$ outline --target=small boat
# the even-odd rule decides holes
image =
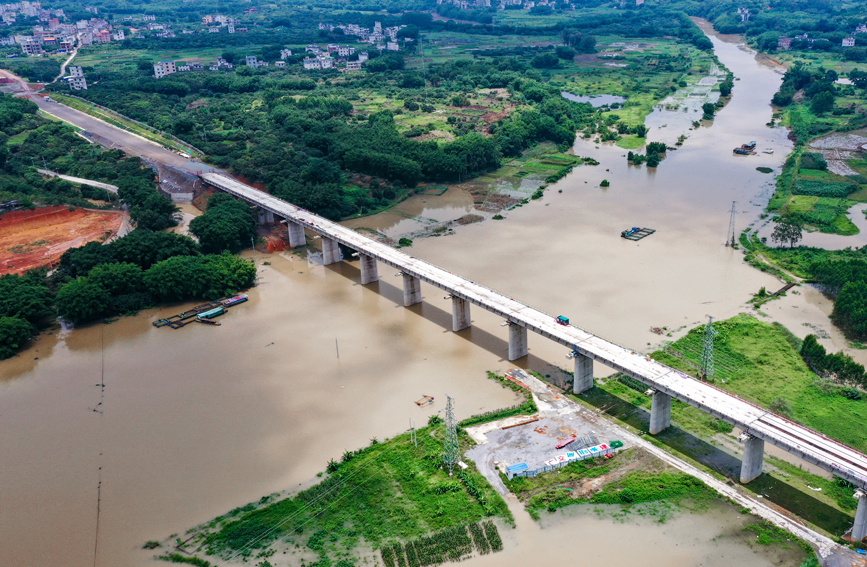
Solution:
[[[576,440],[576,437],[571,437],[571,438],[564,441],[560,443],[555,446],[555,449],[561,449],[568,445]]]
[[[774,150],[770,148],[763,150],[762,153],[769,154],[773,154],[774,152]]]
[[[226,309],[223,307],[216,307],[216,308],[197,314],[197,319],[202,320],[207,319],[211,319],[220,315],[226,313]]]
[[[248,300],[248,296],[245,294],[240,294],[229,298],[222,301],[222,304],[226,307],[230,307],[237,304],[244,302]]]

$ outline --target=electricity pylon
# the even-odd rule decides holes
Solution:
[[[452,476],[453,470],[459,459],[459,448],[456,428],[457,428],[453,407],[453,398],[447,395],[447,405],[445,411],[445,436],[443,458],[444,465],[448,467],[449,476]]]
[[[714,337],[717,333],[712,327],[713,318],[708,315],[709,320],[706,331],[703,345],[699,378],[706,381],[714,381],[714,350],[713,341]]]
[[[737,213],[736,210],[736,201],[733,201],[732,206],[730,213],[730,222],[726,242],[726,247],[735,247],[735,218]]]

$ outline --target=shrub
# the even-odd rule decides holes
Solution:
[[[822,154],[815,152],[804,152],[801,157],[801,169],[827,170],[828,166]]]
[[[809,179],[797,179],[794,183],[792,189],[792,193],[796,195],[802,195],[824,197],[846,198],[850,194],[858,189],[857,185],[849,183],[828,181]]]

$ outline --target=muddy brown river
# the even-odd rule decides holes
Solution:
[[[362,288],[356,262],[324,267],[300,254],[257,255],[261,275],[248,303],[232,308],[219,327],[192,325],[184,329],[154,328],[150,322],[183,310],[186,306],[152,310],[108,324],[46,332],[35,346],[0,365],[0,565],[155,565],[142,543],[184,530],[269,493],[305,484],[342,452],[398,433],[443,408],[446,393],[456,398],[459,418],[515,403],[514,394],[483,378],[485,371],[508,369],[506,333],[497,317],[475,309],[472,329],[452,334],[450,304],[438,290],[424,286],[424,304],[402,308],[401,278],[381,266],[382,282]],[[736,43],[712,37],[719,59],[738,76],[732,100],[712,125],[692,132],[683,148],[670,154],[656,172],[627,165],[622,149],[578,142],[575,153],[596,157],[599,167],[581,167],[548,191],[543,200],[507,213],[507,218],[457,228],[454,235],[417,241],[412,253],[548,311],[569,316],[575,324],[641,351],[660,339],[648,327],[694,325],[708,314],[721,319],[746,310],[745,303],[760,287],[775,288],[776,280],[743,264],[741,253],[723,246],[732,201],[738,201],[739,229],[757,219],[774,181],[754,169],[760,165],[777,168],[791,147],[783,130],[765,127],[781,75]],[[472,561],[478,565],[525,565],[562,557],[564,540],[590,565],[780,565],[782,556],[757,551],[737,536],[741,520],[729,509],[677,516],[662,526],[639,516],[619,520],[581,506],[534,523],[514,505],[518,528],[504,534],[506,552]],[[472,203],[450,191],[442,197],[415,197],[394,211],[354,223],[388,231],[417,215],[442,221],[465,215]],[[768,308],[772,316],[803,337],[805,320],[828,330],[837,349],[846,342],[831,329],[821,295],[804,293]],[[529,358],[522,365],[542,370],[567,363],[564,349],[531,334]],[[662,111],[650,116],[651,138],[673,143],[679,133]],[[741,158],[731,155],[731,148],[754,138],[777,153]],[[620,231],[633,225],[655,228],[658,233],[638,243],[621,240]],[[435,406],[422,409],[412,403],[424,394],[436,396]],[[598,186],[604,177],[612,183],[606,190]]]

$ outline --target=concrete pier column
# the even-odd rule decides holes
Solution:
[[[324,265],[329,265],[340,261],[340,253],[338,243],[337,241],[323,236],[321,236],[323,259]]]
[[[858,500],[858,504],[856,512],[854,525],[852,531],[852,540],[858,542],[862,541],[867,535],[867,494],[860,490],[855,492],[855,496]]]
[[[262,208],[257,208],[257,212],[258,220],[259,224],[264,224],[268,222],[267,217],[269,211]],[[272,215],[271,213],[273,223],[273,212]]]
[[[573,393],[579,394],[592,388],[594,384],[593,367],[593,359],[584,355],[574,354],[574,368]]]
[[[306,238],[303,225],[302,225],[291,220],[287,219],[287,224],[290,246],[294,248],[307,245]]]
[[[659,433],[670,426],[671,418],[671,396],[658,391],[655,391],[652,398],[652,402],[649,432],[654,435]]]
[[[422,297],[419,279],[413,276],[403,273],[404,295],[404,305],[407,307],[422,302]]]
[[[453,331],[456,332],[467,328],[471,326],[470,302],[455,296],[452,297],[453,317]]]
[[[265,215],[266,223],[273,223],[274,221],[274,213],[270,211],[266,211]]]
[[[508,359],[511,361],[527,356],[528,352],[527,333],[527,329],[526,328],[514,323],[509,323],[509,348]]]
[[[365,285],[379,280],[378,269],[376,258],[359,253],[359,257],[361,266],[361,284]]]
[[[740,483],[747,483],[759,476],[762,472],[764,445],[764,440],[748,435],[744,442],[744,450],[740,478]]]

